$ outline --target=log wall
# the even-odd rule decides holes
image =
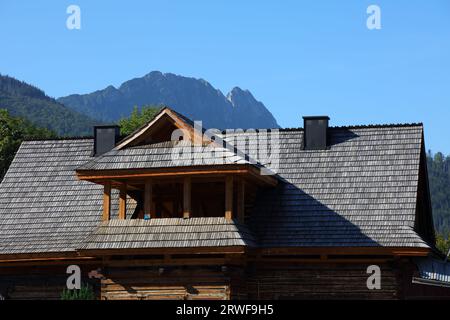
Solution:
[[[90,283],[96,289],[97,299],[112,300],[181,299],[192,300],[199,299],[223,300],[227,299],[238,300],[254,299],[259,300],[288,299],[421,299],[450,298],[450,288],[443,288],[412,284],[411,279],[417,272],[417,268],[408,261],[397,261],[378,263],[381,269],[381,290],[368,290],[366,283],[369,276],[366,272],[367,268],[371,263],[351,262],[330,263],[326,262],[261,261],[249,262],[247,266],[229,265],[200,266],[130,267],[103,267],[101,273],[105,277],[101,280],[87,278],[87,273],[99,266],[82,266],[82,281]],[[20,299],[45,300],[52,299],[59,300],[67,281],[66,266],[38,266],[32,267],[16,266],[14,267],[0,267],[0,299]]]
[[[124,268],[111,268],[104,269],[105,278],[101,282],[101,299],[106,300],[194,300],[198,299],[207,300],[225,300],[230,299],[230,279],[221,269],[221,267],[166,267],[162,268],[154,267]]]
[[[366,283],[369,276],[366,272],[369,264],[331,264],[319,263],[297,264],[293,263],[289,265],[278,264],[274,262],[269,264],[262,264],[253,267],[248,279],[248,295],[250,299],[266,300],[275,299],[399,299],[398,293],[400,284],[398,275],[392,265],[387,264],[379,265],[381,269],[381,290],[369,290]]]

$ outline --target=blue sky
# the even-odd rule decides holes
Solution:
[[[58,97],[73,93],[85,93],[100,89],[112,84],[117,86],[124,81],[156,70],[205,79],[226,94],[234,85],[250,90],[258,100],[263,101],[284,128],[301,126],[301,115],[330,114],[332,125],[413,122],[424,122],[428,148],[450,154],[450,0],[415,1],[411,0],[274,1],[250,0],[132,1],[103,1],[83,0],[61,1],[0,1],[0,73],[7,74],[38,86],[51,96]],[[67,30],[66,25],[66,9],[71,3],[81,7],[81,30]],[[366,26],[367,6],[375,4],[381,8],[381,30],[368,30]]]

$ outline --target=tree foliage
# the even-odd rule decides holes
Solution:
[[[440,152],[433,155],[431,152],[428,152],[428,168],[431,197],[433,209],[435,227],[438,232],[442,234],[450,234],[450,156],[445,156]]]
[[[446,235],[446,236],[442,234],[438,234],[436,238],[436,247],[443,253],[447,255],[449,253],[450,247],[450,233]]]
[[[39,138],[51,138],[56,136],[54,133],[47,129],[37,128],[28,121],[21,118],[10,116],[7,110],[4,109],[0,109],[0,181],[1,181],[16,153],[21,143],[24,139]]]
[[[158,106],[145,106],[140,109],[136,106],[135,106],[131,114],[128,118],[123,118],[119,121],[119,125],[121,128],[121,135],[128,135],[137,129],[153,119],[158,113],[162,108]]]
[[[446,156],[440,152],[433,154],[429,150],[427,157],[428,171],[431,197],[433,212],[433,216],[435,227],[437,234],[436,245],[442,252],[447,253],[450,246],[450,156]]]

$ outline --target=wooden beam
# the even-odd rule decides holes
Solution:
[[[109,170],[77,170],[76,173],[79,180],[94,180],[136,178],[140,178],[159,177],[163,178],[170,177],[177,178],[177,177],[197,175],[200,176],[223,176],[225,174],[250,174],[249,165],[227,165],[226,167],[214,166],[204,167],[200,168],[196,167],[174,167],[168,168],[146,169],[131,169]],[[252,173],[255,174],[256,171]]]
[[[239,222],[244,223],[245,213],[245,180],[241,178],[241,179],[238,180],[237,197],[237,218]]]
[[[119,219],[126,219],[126,215],[127,207],[126,205],[127,201],[127,187],[126,183],[124,183],[120,186],[119,203]]]
[[[191,214],[191,198],[192,190],[191,177],[189,176],[190,177],[185,177],[183,183],[183,217],[186,218],[190,218]]]
[[[78,252],[72,251],[74,252],[65,252],[43,253],[32,253],[10,254],[1,254],[0,257],[0,262],[8,260],[28,260],[32,259],[49,260],[53,260],[56,258],[77,258],[80,256]]]
[[[229,175],[230,176],[226,176],[225,181],[225,218],[228,220],[232,220],[233,216],[233,184],[234,180],[233,176]]]
[[[153,184],[152,180],[149,179],[145,181],[145,185],[144,204],[144,215],[148,215],[151,217],[153,217],[154,212],[152,212],[152,208],[153,188]]]
[[[406,247],[402,248],[392,247],[279,247],[258,249],[259,253],[265,255],[291,255],[295,254],[316,255],[384,255],[407,256],[427,256],[431,250],[427,248],[414,248]]]
[[[110,220],[111,214],[111,183],[109,182],[104,185],[103,205],[103,221],[107,221]]]
[[[82,266],[83,265],[96,265],[100,266],[101,262],[98,258],[84,257],[76,258],[69,260],[64,258],[60,259],[56,258],[51,260],[12,260],[8,261],[6,260],[0,262],[0,267],[25,267],[48,266],[66,266],[74,264]]]
[[[85,180],[97,183],[103,183],[102,181],[114,179],[134,179],[141,181],[147,178],[183,178],[183,176],[210,177],[222,177],[225,175],[239,175],[244,176],[261,185],[268,186],[276,186],[278,182],[278,177],[269,175],[265,176],[260,174],[260,169],[248,164],[240,164],[232,165],[230,164],[226,166],[215,165],[198,167],[196,166],[144,169],[131,169],[109,170],[77,170],[76,172],[78,180]]]
[[[176,260],[154,259],[144,259],[122,260],[112,260],[105,265],[115,267],[127,267],[150,266],[185,266],[190,265],[194,266],[207,265],[214,265],[214,266],[226,264],[226,259],[222,258],[214,258],[202,259],[180,259]]]
[[[247,249],[245,246],[235,246],[219,247],[206,247],[170,248],[157,248],[135,249],[81,249],[78,251],[81,256],[99,256],[132,255],[143,255],[166,254],[191,254],[200,255],[196,257],[198,257],[202,254],[225,254],[246,253]]]

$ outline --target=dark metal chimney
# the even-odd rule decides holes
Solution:
[[[118,141],[120,136],[120,127],[115,125],[111,125],[107,126],[94,126],[94,151],[93,153],[95,157],[99,156],[113,149]]]
[[[330,117],[326,116],[314,116],[310,117],[303,117],[304,121],[304,150],[323,150],[327,149],[328,143],[328,130]]]

